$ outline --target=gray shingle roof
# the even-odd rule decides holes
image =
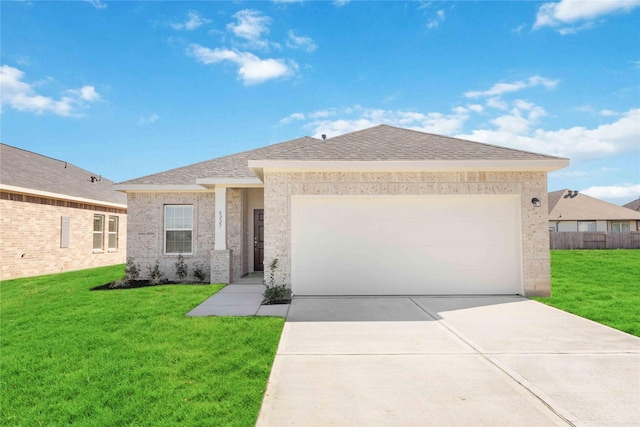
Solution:
[[[548,193],[549,207],[549,218],[551,221],[566,220],[640,220],[640,212],[635,212],[632,210],[616,205],[579,193],[575,193],[565,189]]]
[[[99,181],[91,182],[91,176],[101,177],[67,162],[45,156],[5,144],[0,144],[0,183],[6,185],[88,199],[104,202],[126,205],[127,201],[126,195],[113,189],[113,182],[103,177]]]
[[[384,125],[379,125],[374,127],[334,137],[323,141],[319,140],[311,146],[304,147],[300,146],[288,151],[278,153],[269,160],[313,160],[336,161],[409,161],[413,160],[424,161],[511,160],[547,160],[559,158],[529,152],[427,133]]]
[[[122,184],[167,185],[187,185],[194,184],[197,178],[254,178],[255,176],[247,166],[249,160],[338,161],[412,161],[421,160],[430,161],[517,160],[556,160],[561,158],[459,139],[431,134],[384,125],[379,125],[374,127],[323,140],[309,137],[305,137],[211,160],[123,182]]]
[[[637,211],[639,211],[640,213],[640,198],[639,198],[624,205],[623,206],[623,207]]]
[[[275,158],[278,153],[288,151],[296,147],[307,147],[320,140],[308,136],[260,148],[235,154],[225,156],[202,162],[122,182],[121,184],[175,185],[190,185],[195,184],[197,178],[255,178],[255,174],[248,168],[248,161]]]

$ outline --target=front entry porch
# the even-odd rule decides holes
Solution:
[[[235,284],[251,281],[262,284],[261,274],[264,270],[264,189],[259,187],[232,187],[216,185],[215,190],[215,216],[214,249],[211,253],[211,283]]]

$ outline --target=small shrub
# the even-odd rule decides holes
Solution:
[[[206,278],[206,274],[202,265],[200,264],[195,264],[193,270],[193,274],[196,279],[200,282],[204,282]]]
[[[154,266],[149,268],[150,283],[153,285],[157,285],[163,283],[164,279],[164,274],[160,268],[159,262],[160,261],[156,260]]]
[[[184,257],[180,254],[179,253],[177,262],[175,264],[176,270],[176,274],[180,283],[184,283],[185,280],[188,275],[188,266],[185,262]]]
[[[138,279],[138,278],[140,274],[140,268],[139,266],[132,257],[128,257],[125,269],[126,279],[126,281],[132,281]]]
[[[290,297],[290,293],[286,285],[283,284],[279,285],[276,283],[275,274],[278,267],[278,260],[276,257],[271,263],[269,267],[269,277],[268,281],[263,281],[266,288],[263,294],[264,298],[264,303],[268,304],[272,304],[289,301]]]
[[[117,280],[113,282],[107,286],[111,289],[115,289],[128,288],[130,287],[130,281],[126,278],[124,279]]]

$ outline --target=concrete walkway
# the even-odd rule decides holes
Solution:
[[[263,316],[286,317],[289,309],[289,304],[273,305],[261,305],[264,298],[263,295],[265,287],[262,283],[262,276],[241,278],[232,284],[226,286],[189,312],[186,316]]]
[[[533,301],[518,297],[346,297],[342,298],[295,298],[290,308],[256,426],[576,426],[640,426],[640,339]]]

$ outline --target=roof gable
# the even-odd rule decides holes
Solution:
[[[113,182],[105,178],[64,161],[45,156],[5,144],[0,144],[0,183],[4,189],[8,187],[25,190],[33,190],[44,193],[51,193],[55,195],[68,196],[113,204],[126,205],[127,201],[126,196],[116,191],[113,187]],[[91,180],[92,176],[98,179]]]
[[[330,163],[342,168],[366,165],[380,171],[381,167],[392,168],[398,166],[406,167],[406,162],[425,162],[418,167],[427,168],[434,165],[453,164],[456,168],[463,162],[467,162],[467,167],[476,168],[493,162],[491,167],[498,168],[519,162],[519,170],[551,170],[567,166],[567,159],[421,132],[384,125],[374,127],[322,140],[309,137],[304,137],[260,148],[218,158],[123,182],[117,186],[123,191],[157,188],[181,190],[203,190],[205,185],[214,185],[227,178],[230,183],[239,180],[254,180],[259,184],[263,165],[277,163],[281,168],[284,161],[288,167],[294,163],[310,169],[324,167]]]
[[[632,210],[619,206],[570,190],[565,189],[549,193],[549,220],[553,221],[568,220],[640,220],[640,212],[635,212]]]

